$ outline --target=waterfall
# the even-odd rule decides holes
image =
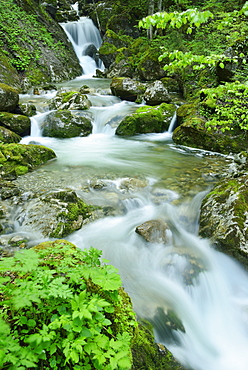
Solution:
[[[72,44],[81,66],[82,66],[83,74],[88,76],[92,76],[97,68],[101,70],[105,67],[104,66],[98,55],[98,50],[102,42],[100,34],[98,30],[94,25],[92,20],[86,17],[82,17],[77,21],[73,22],[61,23],[62,28],[63,28]]]

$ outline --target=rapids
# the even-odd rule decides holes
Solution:
[[[125,290],[129,293],[138,318],[146,318],[153,324],[157,341],[166,345],[183,365],[194,370],[248,370],[248,276],[237,262],[217,251],[210,242],[198,236],[198,222],[201,200],[218,178],[218,172],[228,164],[227,158],[208,153],[175,146],[171,138],[172,126],[169,131],[162,134],[142,135],[130,138],[122,138],[115,136],[115,129],[122,118],[134,110],[137,106],[109,95],[109,80],[88,78],[96,67],[94,60],[85,59],[82,51],[86,42],[95,43],[99,48],[100,39],[90,20],[81,19],[79,23],[67,24],[63,25],[73,44],[84,69],[84,75],[62,86],[67,89],[74,89],[85,84],[97,88],[96,93],[89,95],[92,105],[90,112],[93,118],[93,132],[89,137],[58,140],[60,139],[42,137],[40,124],[47,111],[42,108],[48,97],[22,96],[22,100],[37,103],[38,113],[32,120],[31,136],[23,138],[22,143],[37,142],[52,148],[56,153],[57,159],[34,172],[18,178],[19,186],[24,189],[30,187],[46,189],[67,186],[72,188],[87,202],[97,205],[115,207],[115,214],[95,221],[68,236],[69,240],[80,248],[88,248],[92,246],[103,251],[103,258],[108,260],[119,270]],[[135,232],[136,227],[147,221],[159,219],[168,223],[167,237],[165,242],[147,242]],[[144,186],[124,187],[123,180],[136,179],[144,181]],[[104,186],[97,190],[89,184],[94,181],[102,181]],[[168,312],[172,312],[176,322],[168,318]],[[85,40],[85,28],[90,36],[90,41]],[[21,231],[21,225],[16,225],[16,231]]]

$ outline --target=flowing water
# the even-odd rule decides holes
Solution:
[[[89,111],[93,120],[93,133],[88,137],[58,140],[60,139],[42,137],[40,124],[47,113],[45,102],[50,96],[23,96],[22,101],[31,100],[37,105],[38,113],[33,119],[31,136],[24,138],[22,143],[38,142],[51,148],[57,153],[57,159],[37,170],[18,179],[20,187],[33,187],[42,189],[70,187],[88,203],[115,208],[113,215],[91,222],[66,238],[81,248],[94,247],[103,250],[103,258],[107,259],[118,268],[125,288],[132,300],[134,309],[138,317],[150,320],[153,324],[157,341],[165,344],[182,364],[193,370],[248,370],[248,277],[236,261],[215,250],[208,240],[201,239],[198,235],[198,222],[200,205],[203,198],[215,182],[221,169],[227,166],[228,160],[224,157],[176,146],[172,142],[171,131],[160,134],[140,135],[130,138],[115,137],[115,129],[122,118],[137,107],[134,103],[124,102],[109,94],[109,80],[88,78],[88,71],[84,75],[63,85],[63,89],[74,89],[86,84],[95,89],[95,93],[88,96],[93,103]],[[159,220],[167,223],[166,238],[149,243],[135,232],[136,228],[148,220]],[[81,33],[85,27],[81,18],[78,27],[76,23],[64,25],[80,57],[83,49],[79,42],[87,43]],[[85,70],[90,70],[93,66],[88,67],[86,60],[81,62]],[[92,34],[90,30],[90,43],[92,43]],[[99,188],[92,184],[100,184]]]

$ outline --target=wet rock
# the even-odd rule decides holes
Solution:
[[[20,194],[20,190],[18,189],[17,185],[10,181],[0,181],[0,199],[3,200],[7,199]]]
[[[153,243],[166,243],[168,242],[167,231],[169,228],[165,221],[159,220],[152,220],[146,222],[141,225],[136,227],[135,231],[140,235],[147,241]]]
[[[248,199],[248,174],[235,178],[229,178],[221,180],[204,199],[201,207],[200,224],[199,232],[201,236],[210,238],[213,243],[215,243],[218,249],[234,257],[243,263],[248,268]]]
[[[43,136],[53,137],[60,138],[69,138],[81,136],[87,136],[92,133],[92,125],[90,119],[85,117],[73,114],[68,110],[61,110],[53,112],[48,114],[43,122],[41,127],[43,131]]]
[[[83,94],[80,92],[75,92],[71,91],[69,92],[65,92],[59,93],[50,101],[49,106],[50,109],[71,110],[85,110],[91,107],[91,103],[85,94]]]
[[[12,131],[4,127],[1,127],[0,125],[0,142],[5,143],[17,143],[21,141],[21,136],[18,135]]]
[[[159,81],[155,81],[148,86],[144,93],[143,97],[147,104],[150,105],[158,105],[164,102],[166,103],[170,103],[171,102],[171,98],[167,90],[162,82],[158,80]]]
[[[19,135],[26,135],[30,134],[31,123],[30,118],[24,115],[16,114],[5,112],[1,112],[0,115],[0,125],[14,132]]]
[[[12,87],[7,85],[3,83],[0,83],[0,111],[5,111],[9,112],[13,110],[17,105],[19,101],[19,95],[17,90]]]
[[[35,194],[32,199],[28,199],[18,205],[18,211],[16,215],[16,220],[22,228],[29,231],[36,230],[44,237],[49,237],[60,238],[68,235],[74,231],[80,229],[84,223],[88,222],[93,216],[93,211],[97,208],[87,204],[77,196],[75,192],[70,189],[65,189],[63,190],[50,191],[43,194],[41,193]]]
[[[110,86],[112,94],[124,100],[132,101],[136,101],[138,97],[142,95],[146,89],[146,85],[138,81],[125,77],[116,77],[114,78],[113,78]]]
[[[30,145],[16,144],[0,144],[0,177],[5,179],[12,180],[18,176],[26,173],[30,171],[47,162],[47,161],[56,157],[54,151],[48,148],[39,145],[35,145],[29,144]]]

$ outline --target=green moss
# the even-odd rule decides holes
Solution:
[[[0,162],[2,165],[1,169],[3,177],[9,175],[7,174],[12,173],[17,176],[25,173],[32,170],[56,156],[52,149],[37,145],[10,144],[0,144]]]

